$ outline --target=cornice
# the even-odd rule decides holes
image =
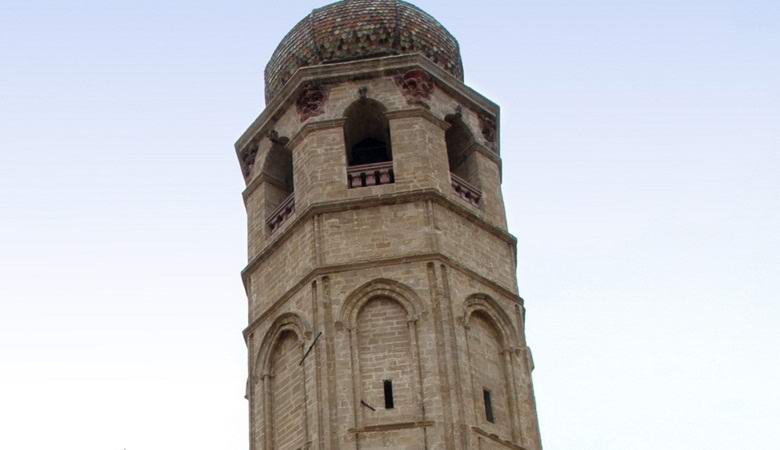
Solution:
[[[379,195],[368,197],[310,204],[293,218],[293,222],[280,231],[282,233],[277,236],[256,255],[252,258],[242,272],[242,277],[246,283],[246,274],[264,260],[284,242],[292,236],[292,231],[308,221],[311,217],[320,214],[367,208],[390,204],[407,203],[424,200],[430,200],[460,215],[496,237],[515,247],[517,241],[515,237],[505,230],[489,223],[468,207],[457,204],[437,190],[429,189]]]
[[[310,133],[326,129],[336,128],[340,128],[344,126],[345,120],[344,118],[343,118],[309,122],[303,125],[293,136],[288,143],[287,146],[291,151],[298,146]]]
[[[473,426],[472,429],[474,432],[484,437],[502,445],[510,449],[515,450],[527,450],[526,448],[519,445],[511,441],[501,439],[498,435],[486,431],[479,427]]]
[[[243,201],[244,199],[245,207],[249,196],[261,185],[266,182],[274,185],[283,189],[287,188],[284,183],[273,177],[265,173],[261,173],[252,179],[242,193]]]
[[[425,119],[445,131],[451,127],[450,123],[437,117],[426,108],[418,107],[409,109],[390,111],[385,113],[385,117],[389,120],[407,118],[416,117]]]

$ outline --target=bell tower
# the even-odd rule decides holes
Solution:
[[[541,450],[531,376],[533,365],[524,334],[524,308],[516,280],[516,240],[507,230],[502,193],[498,106],[464,84],[458,42],[435,18],[401,0],[344,0],[315,10],[296,25],[279,44],[265,70],[266,108],[235,144],[246,186],[243,194],[248,218],[248,264],[242,273],[248,299],[248,325],[244,332],[248,349],[250,432],[251,450],[496,449]]]

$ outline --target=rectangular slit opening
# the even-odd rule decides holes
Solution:
[[[383,383],[384,387],[384,391],[385,409],[394,409],[394,405],[393,388],[391,380],[384,380]]]
[[[491,423],[495,423],[495,418],[493,410],[492,400],[490,391],[486,389],[483,389],[483,394],[485,413],[486,420]]]

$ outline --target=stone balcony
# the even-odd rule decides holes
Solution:
[[[291,193],[288,197],[284,199],[280,205],[270,214],[266,221],[267,224],[272,232],[278,229],[295,211],[295,202],[294,193]]]
[[[482,196],[481,190],[453,173],[450,173],[452,187],[456,194],[462,199],[472,205],[478,207]]]
[[[348,188],[354,188],[394,183],[395,179],[392,160],[386,162],[376,163],[347,167]]]

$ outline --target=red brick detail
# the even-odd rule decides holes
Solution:
[[[325,111],[325,104],[328,97],[328,93],[324,86],[309,84],[301,92],[296,102],[297,111],[302,122],[310,118],[323,114]]]
[[[417,7],[400,0],[349,0],[337,2],[315,10],[293,27],[276,49],[265,69],[266,101],[274,97],[299,67],[391,55],[410,54],[422,54],[457,78],[463,81],[463,68],[457,41],[438,21]]]
[[[425,101],[430,99],[435,86],[435,84],[431,76],[423,70],[415,69],[407,72],[394,78],[396,83],[400,88],[407,100],[411,104],[425,104]]]

